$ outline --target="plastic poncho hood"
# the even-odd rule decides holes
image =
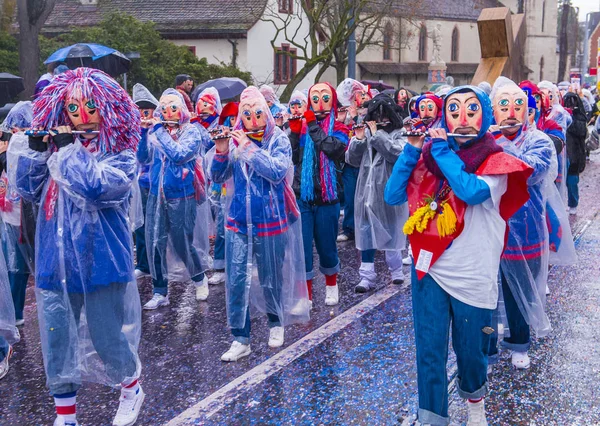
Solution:
[[[157,109],[159,105],[159,102],[156,98],[146,87],[139,83],[136,83],[133,88],[133,102],[139,107],[144,108],[144,107],[148,108]]]
[[[200,108],[201,102],[206,102],[214,106],[216,114],[220,115],[223,109],[219,93],[214,87],[208,87],[202,91],[199,95],[197,99],[196,109],[196,113],[200,115]]]
[[[167,96],[175,96],[177,99],[177,103],[179,107],[180,111],[180,115],[179,124],[180,126],[189,122],[191,118],[191,115],[187,107],[184,99],[181,93],[177,90],[172,88],[168,88],[162,93],[161,98],[162,99]],[[160,110],[160,99],[159,102],[159,108],[156,109],[154,113],[154,117],[164,120],[165,119]]]
[[[9,112],[2,124],[0,126],[0,131],[5,132],[11,132],[13,128],[25,129],[30,128],[33,117],[33,104],[29,101],[19,101]]]

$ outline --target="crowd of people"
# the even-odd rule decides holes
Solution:
[[[402,86],[393,93],[380,93],[350,78],[335,87],[323,81],[293,94],[285,106],[270,86],[247,87],[236,100],[223,104],[215,87],[192,96],[193,80],[184,74],[157,99],[143,85],[135,84],[132,97],[110,77],[97,69],[78,68],[42,78],[33,102],[18,102],[0,126],[0,224],[3,232],[0,272],[0,378],[5,376],[22,325],[27,283],[33,274],[47,385],[56,405],[55,426],[76,426],[76,394],[85,380],[120,388],[120,405],[112,424],[122,426],[135,424],[145,396],[139,381],[142,369],[139,355],[142,309],[153,310],[169,305],[169,282],[192,282],[199,304],[210,298],[210,285],[226,285],[227,321],[233,343],[220,359],[231,363],[251,354],[251,324],[256,312],[266,315],[269,327],[268,347],[283,346],[286,326],[308,321],[314,304],[335,305],[340,301],[338,243],[354,243],[361,260],[356,293],[369,293],[378,281],[374,263],[376,252],[383,250],[393,285],[404,284],[403,265],[410,265],[419,397],[418,422],[431,425],[448,425],[447,363],[450,327],[458,366],[458,393],[467,401],[470,426],[487,425],[484,402],[491,365],[497,362],[498,344],[512,351],[512,365],[527,370],[532,333],[541,338],[552,331],[545,305],[549,264],[571,265],[577,261],[568,219],[577,209],[579,176],[585,167],[587,126],[597,109],[579,90],[547,82],[514,82],[505,77],[477,86],[442,87],[419,95]],[[315,246],[325,286],[325,301],[312,300],[316,274],[312,260]],[[136,280],[145,276],[152,278],[153,296],[142,304]]]

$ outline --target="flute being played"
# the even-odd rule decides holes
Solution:
[[[27,130],[24,135],[37,137],[42,136],[52,135],[54,134],[47,130]],[[91,130],[86,130],[82,131],[78,130],[74,130],[70,132],[73,134],[97,134],[101,133],[99,131]]]
[[[160,123],[170,125],[175,125],[179,124],[178,122],[174,121],[159,121]],[[151,124],[154,122],[151,120],[142,120],[141,123],[144,124]]]
[[[412,132],[406,132],[402,133],[402,136],[406,136],[410,137],[413,136],[417,137],[424,136],[429,136],[429,132],[428,131],[424,132],[414,131],[410,131]],[[466,138],[476,138],[479,136],[476,134],[469,134],[451,133],[447,133],[448,138],[449,137]]]

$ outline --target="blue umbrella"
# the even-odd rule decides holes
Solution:
[[[112,48],[98,44],[88,43],[79,43],[57,50],[43,63],[47,64],[56,63],[64,63],[71,69],[84,66],[101,70],[112,76],[117,76],[127,72],[132,62],[120,52]]]
[[[196,102],[199,95],[203,90],[209,87],[215,88],[218,92],[221,100],[225,100],[232,99],[241,94],[242,92],[247,86],[246,82],[238,78],[233,77],[223,77],[221,78],[213,79],[197,86],[194,90],[191,98]]]

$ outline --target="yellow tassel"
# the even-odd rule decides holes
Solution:
[[[423,206],[415,211],[407,221],[403,228],[403,232],[407,235],[411,235],[414,231],[416,227],[418,228],[427,212],[430,211],[429,206]]]
[[[443,212],[438,216],[437,225],[438,233],[440,237],[443,237],[451,235],[456,231],[457,218],[455,213],[449,203],[442,203]]]

